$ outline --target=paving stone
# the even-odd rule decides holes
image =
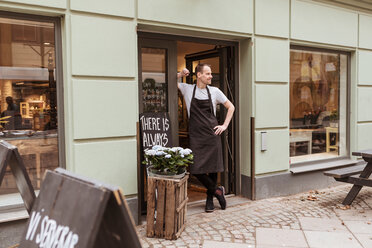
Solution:
[[[372,234],[372,223],[369,221],[344,221],[345,225],[349,228],[349,230],[355,234]]]
[[[320,231],[333,232],[335,231],[348,232],[347,228],[343,225],[342,226],[342,221],[337,218],[330,218],[332,219],[326,218],[322,218],[304,217],[300,217],[299,219],[302,229],[302,230],[313,231]]]
[[[367,248],[372,247],[372,233],[368,234],[354,234],[356,237],[365,248]]]
[[[351,233],[337,232],[330,232],[308,231],[304,231],[305,235],[310,247],[313,248],[320,248],[324,247],[329,248],[362,248],[359,243],[354,237]]]
[[[256,241],[257,245],[269,245],[281,247],[293,246],[294,247],[308,247],[304,236],[302,232],[303,231],[295,230],[272,229],[268,228],[257,228],[256,233]]]
[[[228,242],[223,242],[209,241],[205,241],[202,247],[205,248],[254,248],[254,246],[247,244],[240,244]]]
[[[348,220],[367,220],[372,221],[372,209],[368,210],[346,209],[348,210],[336,209],[335,211],[336,213],[340,218],[341,219],[345,221]]]

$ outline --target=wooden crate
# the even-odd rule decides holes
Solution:
[[[186,215],[188,198],[187,195],[187,180],[189,176],[187,175],[181,179],[167,179],[148,176],[147,205],[147,237],[153,237],[164,238],[170,240],[178,238],[184,229],[186,224]]]

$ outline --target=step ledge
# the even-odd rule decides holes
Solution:
[[[301,165],[296,167],[290,168],[290,172],[293,174],[297,174],[309,172],[325,170],[336,168],[339,168],[351,165],[355,165],[361,163],[365,162],[364,161],[360,161],[348,159],[341,159],[343,160],[330,161],[317,163],[306,165]]]

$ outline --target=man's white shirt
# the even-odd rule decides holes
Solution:
[[[220,89],[216,87],[211,86],[207,86],[210,92],[210,93],[215,116],[216,114],[216,108],[217,104],[225,104],[228,99]],[[178,88],[181,92],[184,98],[187,107],[188,115],[189,117],[190,115],[190,106],[193,92],[195,85],[196,84],[178,83]],[[203,100],[207,100],[208,98],[208,93],[206,88],[202,89],[201,89],[196,86],[195,97],[196,99]]]

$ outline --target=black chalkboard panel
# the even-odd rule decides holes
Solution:
[[[30,248],[45,247],[92,248],[105,247],[109,248],[124,247],[128,247],[139,248],[141,245],[135,230],[133,221],[122,193],[119,188],[74,175],[70,172],[59,168],[54,171],[47,171],[38,196],[35,201],[19,247]]]
[[[156,145],[160,145],[166,147],[171,147],[172,145],[171,126],[169,116],[167,112],[161,112],[163,113],[157,112],[159,113],[146,113],[140,114],[140,119],[141,141],[143,149],[150,148]]]

